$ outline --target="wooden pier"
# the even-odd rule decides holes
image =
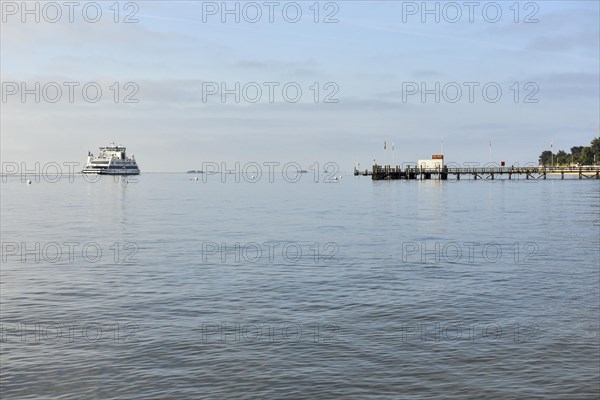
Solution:
[[[414,166],[403,167],[399,166],[392,167],[388,165],[385,166],[374,164],[371,171],[354,169],[354,176],[371,176],[373,180],[428,180],[432,179],[445,180],[449,177],[453,177],[457,180],[461,180],[461,177],[471,180],[520,179],[532,180],[545,179],[549,176],[560,176],[560,179],[564,179],[566,175],[577,175],[578,179],[600,179],[600,166],[570,167],[477,167],[470,168],[450,167],[446,165],[440,168],[430,169],[421,168]]]

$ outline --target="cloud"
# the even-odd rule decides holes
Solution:
[[[235,62],[231,65],[233,68],[242,70],[246,73],[248,70],[271,73],[271,75],[280,76],[306,78],[316,78],[323,75],[319,70],[319,63],[313,59],[309,59],[294,61],[289,61],[285,62],[274,59],[264,60],[243,59]]]
[[[441,76],[443,74],[439,71],[430,69],[417,69],[412,72],[413,76],[417,78],[428,78]]]
[[[579,73],[569,72],[563,73],[556,73],[536,75],[532,76],[532,81],[537,83],[540,88],[540,92],[539,96],[541,100],[559,102],[563,102],[568,98],[574,98],[593,99],[597,105],[598,101],[598,93],[600,93],[600,76],[596,73],[587,73],[583,72]]]
[[[565,34],[551,34],[533,39],[525,48],[530,51],[553,52],[564,52],[581,49],[586,50],[591,50],[590,57],[595,53],[597,58],[598,48],[600,41],[600,31],[596,30],[587,30],[578,32]]]

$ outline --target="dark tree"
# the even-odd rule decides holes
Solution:
[[[578,157],[580,156],[582,151],[584,147],[585,146],[575,146],[571,148],[571,153],[574,157]]]
[[[562,165],[568,164],[570,161],[570,155],[569,155],[563,150],[559,150],[554,158],[555,164]]]
[[[547,150],[542,152],[539,158],[539,165],[550,165],[552,156],[552,152]]]
[[[584,149],[583,149],[580,157],[579,162],[582,165],[592,165],[594,161],[594,155],[591,147],[584,147]],[[599,159],[598,156],[595,158]]]
[[[593,139],[590,146],[592,155],[592,163],[595,154],[595,158],[596,164],[600,163],[600,137]]]

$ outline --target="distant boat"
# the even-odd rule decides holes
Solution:
[[[201,174],[204,172],[200,170],[190,170],[186,172],[190,174],[195,173]]]
[[[136,175],[140,174],[134,155],[127,157],[125,147],[115,145],[113,141],[108,147],[100,147],[98,156],[94,157],[92,153],[88,151],[87,163],[81,173],[85,174],[110,175]]]
[[[308,173],[308,171],[304,170],[300,170],[299,172],[305,174],[303,173]]]

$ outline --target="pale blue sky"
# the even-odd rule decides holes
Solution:
[[[420,21],[420,13],[403,22],[402,10],[409,2],[338,1],[337,24],[314,23],[310,2],[299,2],[304,13],[299,23],[287,23],[276,10],[273,24],[264,15],[259,23],[220,21],[219,14],[202,21],[203,2],[138,1],[137,24],[113,23],[109,2],[103,3],[103,18],[94,25],[75,14],[76,23],[21,22],[18,16],[3,15],[0,44],[1,82],[99,82],[104,94],[100,102],[91,105],[76,95],[75,102],[35,103],[31,96],[24,104],[14,95],[1,104],[1,161],[23,162],[84,161],[87,152],[116,139],[136,155],[143,171],[179,171],[200,167],[201,162],[294,161],[307,165],[331,160],[350,170],[357,160],[366,165],[383,158],[383,142],[395,143],[396,160],[409,162],[438,153],[443,136],[446,161],[463,162],[471,161],[488,162],[489,142],[493,143],[493,161],[534,162],[553,138],[555,149],[587,144],[600,133],[599,110],[599,3],[595,1],[536,1],[538,23],[513,23],[512,1],[500,3],[503,14],[498,24],[486,22],[478,8],[472,24],[465,13],[460,23]],[[260,102],[235,104],[231,95],[225,104],[213,95],[208,102],[202,102],[202,82],[225,82],[232,88],[235,82],[297,82],[304,91],[299,103],[286,103],[276,90],[275,103],[268,103],[266,90]],[[431,94],[424,105],[417,94],[403,103],[402,82],[425,82],[429,87],[450,82],[497,82],[504,91],[499,103],[487,103],[476,88],[473,104],[464,99],[455,104],[443,101],[436,105]],[[112,103],[111,82],[131,82],[139,84],[138,104]],[[335,82],[339,88],[337,104],[313,103],[312,83]],[[537,104],[514,103],[513,82],[538,84]],[[534,9],[521,10],[520,19]]]

